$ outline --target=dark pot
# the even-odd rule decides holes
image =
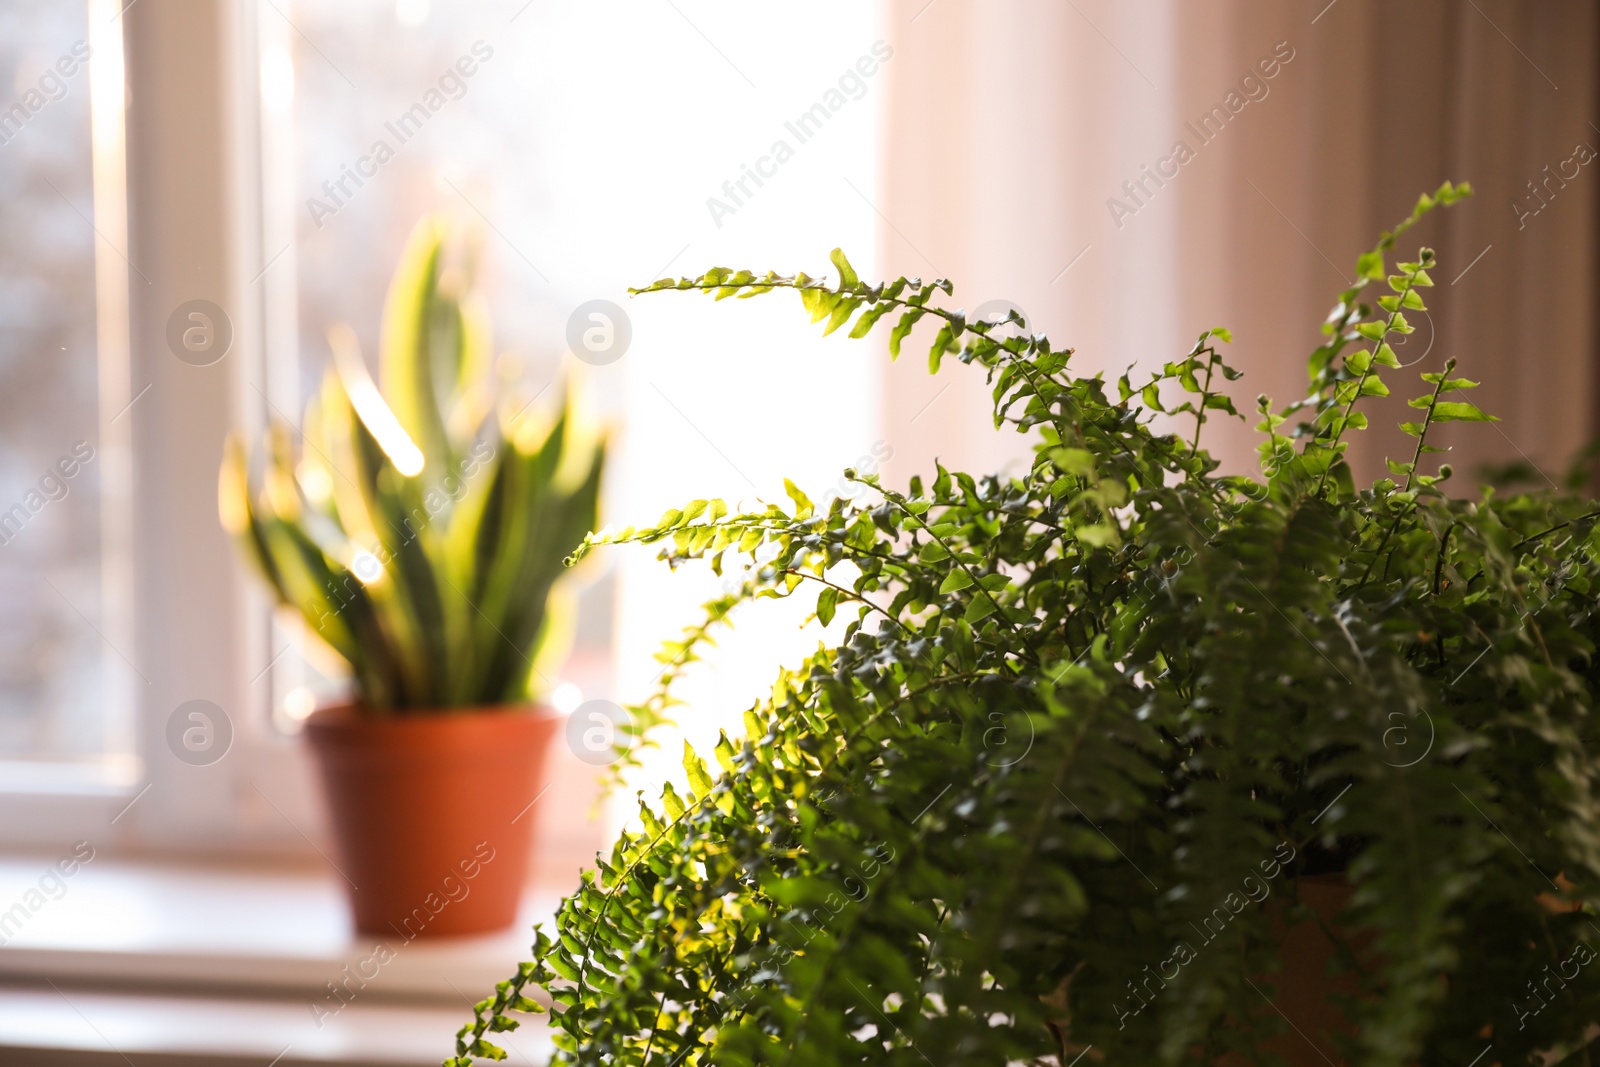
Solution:
[[[1351,974],[1332,979],[1327,972],[1337,949],[1318,922],[1308,919],[1283,929],[1279,952],[1282,970],[1269,977],[1277,993],[1270,1009],[1264,1005],[1256,1010],[1279,1012],[1291,1023],[1290,1031],[1265,1041],[1260,1048],[1283,1056],[1292,1067],[1325,1067],[1329,1063],[1341,1064],[1333,1043],[1335,1035],[1352,1034],[1353,1028],[1334,1002],[1334,995],[1359,995],[1359,984]],[[1355,892],[1342,874],[1301,875],[1296,881],[1299,899],[1331,927],[1348,939],[1355,954],[1371,965],[1371,934],[1340,929],[1336,919]],[[1276,924],[1285,928],[1280,911]]]

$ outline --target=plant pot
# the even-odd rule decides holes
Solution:
[[[1293,1067],[1324,1067],[1328,1063],[1340,1063],[1333,1040],[1354,1030],[1334,1001],[1334,995],[1358,996],[1361,988],[1353,975],[1329,976],[1328,970],[1337,949],[1320,923],[1309,918],[1289,927],[1278,910],[1274,923],[1280,927],[1279,957],[1283,968],[1269,977],[1276,991],[1272,1005],[1256,1008],[1262,1013],[1279,1013],[1290,1022],[1290,1031],[1264,1041],[1260,1050],[1279,1054]],[[1370,964],[1372,934],[1342,929],[1335,921],[1355,892],[1343,874],[1300,875],[1296,887],[1300,900],[1325,923],[1347,938],[1355,955]]]
[[[359,932],[414,938],[486,933],[506,928],[515,921],[528,868],[534,821],[529,808],[544,787],[543,758],[563,719],[547,709],[527,707],[456,709],[375,715],[354,704],[320,709],[307,720],[306,733],[329,805],[339,871],[343,877]]]
[[[1281,900],[1273,899],[1266,904],[1278,946],[1279,968],[1269,975],[1256,975],[1254,982],[1271,986],[1275,993],[1270,1003],[1246,1005],[1247,1011],[1262,1015],[1278,1014],[1290,1022],[1290,1031],[1262,1041],[1255,1053],[1276,1055],[1293,1067],[1344,1067],[1335,1050],[1334,1039],[1354,1031],[1334,999],[1335,995],[1360,995],[1359,985],[1352,975],[1329,976],[1329,966],[1337,949],[1323,927],[1324,922],[1345,938],[1362,965],[1371,965],[1372,934],[1343,927],[1335,921],[1355,892],[1343,874],[1300,875],[1295,886],[1300,900],[1322,921],[1307,918],[1290,925]],[[1065,1038],[1068,1057],[1092,1047],[1071,1041],[1068,1011],[1070,976],[1045,1002],[1060,1013],[1050,1025],[1058,1040]],[[1251,1067],[1258,1059],[1231,1051],[1211,1061],[1217,1067]]]

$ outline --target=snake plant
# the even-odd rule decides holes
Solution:
[[[544,408],[492,390],[490,319],[467,265],[455,262],[452,228],[441,219],[425,218],[408,242],[388,292],[381,339],[380,385],[370,377],[351,329],[335,326],[329,337],[334,359],[298,430],[275,420],[256,456],[236,434],[227,442],[218,485],[221,521],[265,577],[277,599],[302,615],[307,628],[349,663],[360,702],[377,713],[497,704],[524,701],[543,679],[545,661],[561,651],[570,632],[570,595],[560,584],[564,558],[595,525],[605,441],[579,418],[569,393]]]

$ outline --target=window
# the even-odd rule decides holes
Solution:
[[[680,295],[630,301],[627,286],[721,264],[820,272],[833,245],[845,246],[865,277],[874,273],[878,186],[874,151],[889,57],[869,8],[842,3],[803,25],[776,9],[634,2],[594,9],[535,5],[461,8],[418,0],[269,0],[184,13],[102,0],[45,8],[0,0],[1,57],[26,116],[0,127],[8,246],[0,252],[12,346],[0,359],[0,398],[27,395],[0,427],[0,517],[82,440],[95,452],[0,551],[0,598],[22,620],[0,643],[1,666],[34,685],[0,695],[0,838],[49,842],[79,832],[204,853],[270,848],[314,858],[319,806],[293,732],[324,679],[303,654],[301,635],[275,621],[215,522],[215,467],[224,430],[297,419],[326,362],[326,329],[346,322],[374,357],[384,288],[405,235],[423,212],[450,212],[477,228],[504,380],[531,398],[569,374],[614,433],[604,518],[635,523],[694,496],[782,499],[785,475],[823,499],[843,467],[881,458],[879,365],[839,337],[819,348],[786,298],[718,305]],[[720,588],[710,573],[669,575],[644,550],[602,553],[582,595],[578,647],[562,679],[567,693],[625,703],[644,697],[660,667],[652,657]],[[695,682],[694,741],[736,720],[775,662],[811,645],[788,617],[752,615]],[[232,348],[217,361],[185,359],[161,343],[128,347],[128,334],[161,338],[177,308],[200,298],[226,311]],[[170,716],[194,698],[222,707],[231,727],[228,759],[197,766],[166,750]],[[615,363],[583,362],[569,350],[569,325],[597,298],[624,308],[633,342]],[[34,110],[25,95],[81,38],[93,58],[61,91],[51,79]],[[594,827],[586,827],[569,855],[592,856]],[[568,773],[589,781],[594,768],[573,758]]]
[[[136,671],[126,655],[125,595],[121,577],[126,544],[120,498],[125,493],[126,319],[127,269],[122,218],[121,39],[116,23],[93,20],[85,3],[40,4],[0,0],[0,233],[0,336],[0,566],[0,679],[0,787],[23,790],[44,783],[69,788],[127,784],[133,777],[127,686]]]
[[[876,431],[880,367],[840,339],[821,356],[792,298],[722,304],[669,295],[630,301],[627,286],[719,265],[825,272],[830,248],[843,245],[868,277],[875,257],[876,135],[889,47],[876,40],[874,11],[862,5],[832,4],[828,18],[797,20],[782,10],[690,3],[457,6],[419,0],[265,3],[259,9],[267,234],[267,332],[273,403],[282,418],[296,414],[326,365],[326,329],[337,321],[353,326],[369,359],[375,354],[384,289],[397,254],[419,214],[443,210],[477,228],[504,383],[533,399],[565,373],[581,378],[589,404],[617,430],[603,519],[620,524],[646,521],[694,496],[783,499],[785,475],[824,498],[845,466],[881,461],[886,446]],[[586,695],[625,703],[642,697],[661,668],[652,654],[720,590],[710,572],[669,574],[645,550],[601,552],[581,600],[580,642],[564,679]],[[770,679],[770,663],[810,647],[792,619],[757,611],[691,685],[697,700],[691,733],[697,744],[728,726]],[[583,304],[598,299],[614,302],[631,321],[631,346],[614,363],[587,365],[569,349],[569,325]],[[315,673],[289,654],[275,668],[280,703]],[[679,745],[669,741],[652,778],[675,772]]]

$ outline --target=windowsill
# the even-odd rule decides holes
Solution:
[[[125,993],[84,992],[63,986],[59,992],[46,986],[43,990],[0,988],[0,1062],[12,1067],[248,1067],[435,1067],[453,1052],[454,1032],[471,1016],[468,1008],[355,1002],[319,1029],[311,1024],[303,1002],[255,999],[246,1000]],[[550,1046],[539,1020],[529,1019],[520,1030],[494,1038],[521,1067],[534,1067],[548,1062]]]
[[[70,760],[40,760],[0,759],[0,793],[47,796],[130,797],[134,794],[140,775],[140,762],[132,756],[107,756],[102,758]]]
[[[454,1031],[471,1017],[471,1007],[527,957],[533,922],[551,915],[564,885],[534,885],[512,930],[496,936],[413,941],[354,934],[336,878],[318,870],[185,867],[99,858],[78,870],[59,899],[47,900],[0,948],[0,1061],[61,1065],[133,1062],[148,1065],[247,1062],[263,1065],[283,1053],[279,1066],[340,1063],[435,1064],[451,1052]],[[0,915],[38,886],[45,859],[0,858]],[[345,1004],[334,998],[327,987],[369,956],[383,940],[395,956]],[[545,1062],[547,1042],[537,1019],[532,1017],[508,1044],[525,1065]]]

